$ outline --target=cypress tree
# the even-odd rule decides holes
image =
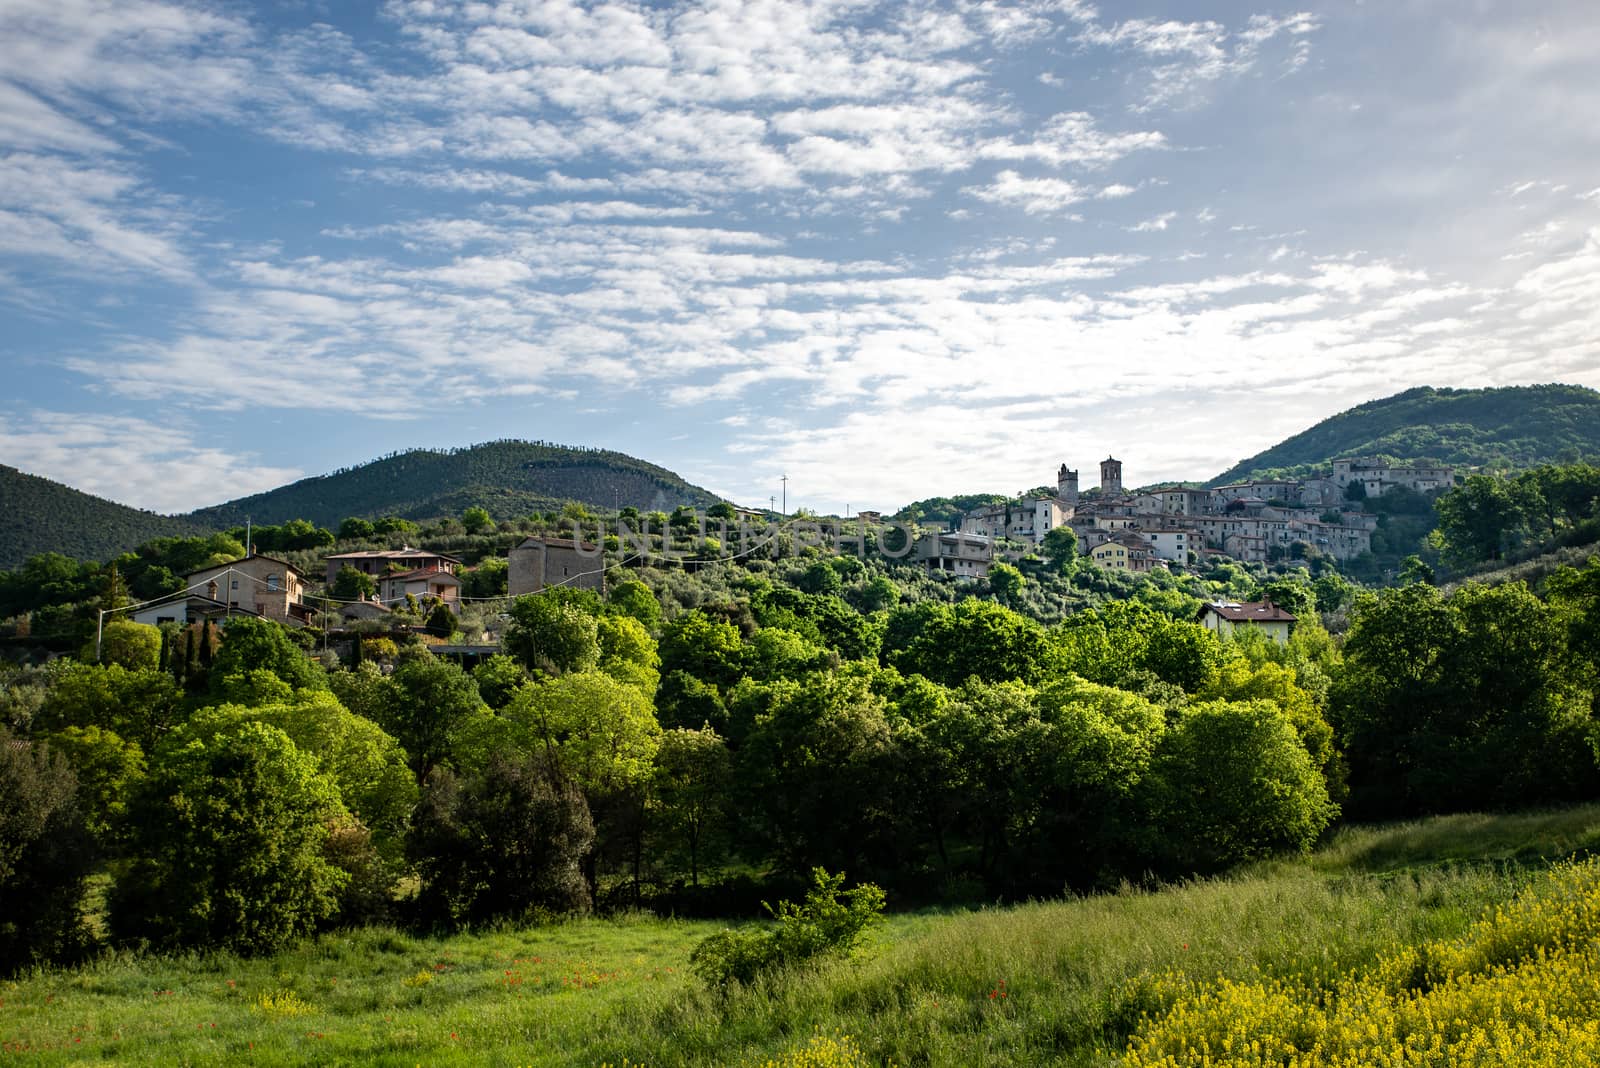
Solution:
[[[201,672],[200,651],[200,634],[198,625],[192,625],[185,630],[184,651],[181,671],[177,677],[186,690],[192,691],[197,688],[197,682]]]

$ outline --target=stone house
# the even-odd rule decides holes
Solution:
[[[551,585],[603,591],[605,563],[601,546],[572,539],[559,539],[534,536],[528,538],[511,550],[508,556],[508,594],[513,597],[540,592]]]
[[[944,573],[966,578],[984,577],[988,573],[994,554],[992,541],[985,536],[964,532],[937,532],[919,536],[913,546],[913,559],[932,573]]]
[[[382,603],[391,607],[405,601],[408,594],[420,602],[428,598],[443,603],[455,613],[460,614],[460,589],[463,581],[454,574],[446,571],[426,568],[385,575],[378,580],[378,597]]]
[[[283,560],[258,554],[252,554],[243,559],[193,572],[185,577],[185,585],[211,601],[225,605],[229,612],[243,611],[273,619],[286,624],[305,625],[315,610],[304,602],[304,576],[300,571]]]
[[[1039,544],[1050,530],[1068,521],[1072,515],[1072,509],[1059,498],[1042,497],[1023,501],[1014,501],[978,509],[968,513],[963,519],[960,528],[963,533],[973,534],[992,539],[1009,539]]]
[[[1268,544],[1265,538],[1255,535],[1241,533],[1229,535],[1224,541],[1223,548],[1229,555],[1238,560],[1246,562],[1266,562],[1268,558]]]
[[[1454,484],[1454,470],[1448,467],[1394,466],[1373,458],[1352,457],[1333,460],[1332,482],[1342,494],[1351,483],[1361,483],[1367,497],[1377,497],[1396,486],[1404,486],[1420,493],[1427,493],[1449,488]]]

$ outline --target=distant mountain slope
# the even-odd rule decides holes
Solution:
[[[299,517],[330,528],[348,516],[422,518],[457,514],[470,505],[482,505],[498,519],[556,507],[563,501],[576,500],[607,509],[615,506],[670,510],[680,505],[709,506],[720,498],[667,470],[619,452],[581,449],[520,441],[498,441],[456,450],[412,450],[191,513],[187,518],[207,526],[224,528],[242,524],[247,516],[259,523],[279,523]]]
[[[1434,460],[1451,466],[1520,469],[1546,463],[1600,457],[1600,393],[1580,386],[1554,384],[1469,390],[1420,387],[1354,407],[1237,464],[1207,483],[1217,485],[1270,474],[1302,473],[1343,455],[1382,456],[1401,461]]]
[[[55,551],[72,557],[102,560],[110,558],[157,537],[191,535],[205,532],[198,524],[181,517],[170,517],[125,506],[0,464],[0,569],[14,569],[32,555]]]

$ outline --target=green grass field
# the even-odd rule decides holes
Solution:
[[[622,1065],[745,1065],[781,1059],[819,1033],[851,1035],[872,1065],[1113,1064],[1145,1009],[1138,977],[1176,969],[1192,977],[1339,975],[1400,946],[1457,936],[1486,909],[1513,896],[1546,861],[1600,844],[1600,805],[1539,814],[1457,817],[1341,832],[1309,860],[1278,860],[1226,877],[1162,889],[959,913],[892,916],[868,952],[856,960],[790,974],[727,996],[706,992],[685,970],[694,944],[721,925],[631,916],[432,939],[377,928],[329,935],[270,958],[110,956],[86,966],[0,982],[0,1064],[135,1064]]]

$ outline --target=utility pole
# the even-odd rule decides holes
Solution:
[[[787,485],[788,477],[785,473],[781,478],[782,486],[782,495],[783,503],[782,514],[787,515]]]
[[[776,495],[771,495],[769,498],[769,502],[770,510],[776,510],[777,503],[777,499]]]

